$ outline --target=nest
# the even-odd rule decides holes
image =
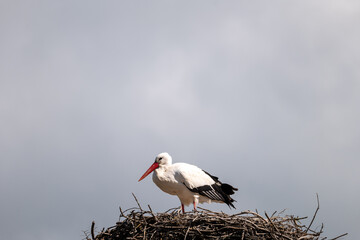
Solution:
[[[277,213],[275,212],[269,216],[266,212],[264,217],[256,212],[249,211],[245,211],[231,215],[215,212],[199,207],[200,211],[183,214],[181,214],[178,208],[174,208],[162,213],[154,214],[150,206],[148,205],[149,210],[143,210],[134,195],[139,207],[128,209],[124,211],[120,208],[120,215],[119,220],[116,225],[102,230],[96,237],[94,234],[94,221],[91,228],[91,235],[93,240],[147,239],[242,239],[285,239],[289,240],[296,239],[328,239],[319,237],[323,232],[323,224],[318,231],[310,229],[319,208],[319,204],[309,226],[301,225],[301,220],[307,217],[297,217],[289,215],[283,215],[283,212]],[[344,234],[332,239],[334,240],[346,235]],[[85,239],[90,240],[88,234]]]

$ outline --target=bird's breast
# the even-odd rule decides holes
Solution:
[[[166,169],[159,169],[161,168],[154,170],[153,177],[153,182],[163,191],[169,194],[174,195],[178,195],[179,192],[184,190],[182,189],[187,187],[184,186],[184,185],[176,180],[173,173],[170,171]]]

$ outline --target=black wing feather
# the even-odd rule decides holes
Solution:
[[[235,208],[232,202],[236,201],[229,196],[235,193],[233,192],[238,190],[238,189],[231,186],[231,185],[224,183],[224,184],[219,181],[217,177],[213,176],[207,172],[203,170],[206,174],[210,176],[215,182],[215,184],[209,185],[199,186],[201,187],[190,188],[184,184],[190,191],[194,192],[199,193],[199,194],[209,198],[209,199],[214,200],[221,201],[225,203],[230,207],[230,206],[234,208]]]

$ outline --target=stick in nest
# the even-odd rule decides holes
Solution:
[[[316,193],[317,199],[317,208],[310,223],[305,232],[307,233],[311,226],[316,216],[318,211],[320,208],[319,200],[318,193]]]
[[[92,221],[91,230],[91,234],[92,240],[95,240],[94,228],[95,226],[95,221]]]

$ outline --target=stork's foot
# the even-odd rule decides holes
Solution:
[[[176,209],[176,213],[179,217],[182,213],[182,211],[181,206],[177,211]]]
[[[185,213],[184,209],[184,205],[182,203],[181,206],[177,211],[177,213],[179,216],[182,212],[183,215]]]

